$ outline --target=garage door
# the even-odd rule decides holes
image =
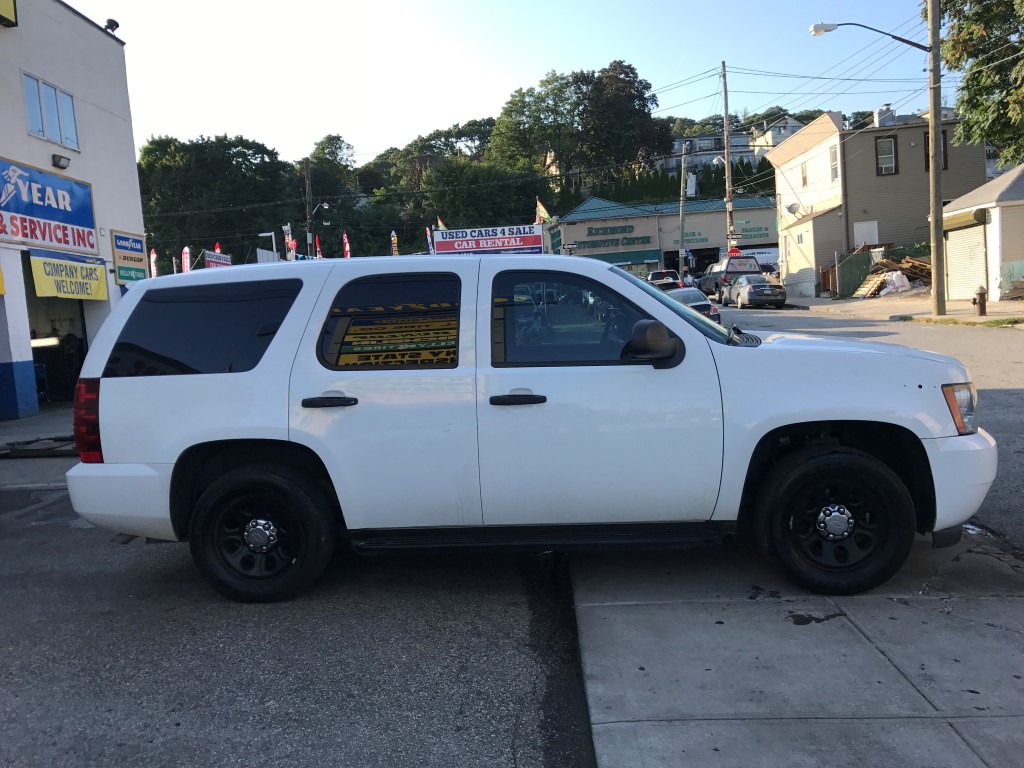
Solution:
[[[946,244],[947,299],[952,300],[969,300],[973,298],[978,287],[984,285],[988,291],[985,239],[985,225],[978,225],[948,232]]]

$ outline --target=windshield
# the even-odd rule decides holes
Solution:
[[[729,331],[717,323],[706,318],[702,315],[679,301],[668,296],[658,288],[645,281],[618,267],[610,267],[610,271],[635,285],[639,286],[643,291],[656,299],[666,307],[708,338],[719,343],[728,343],[729,337]]]
[[[651,280],[673,279],[678,280],[678,275],[675,271],[667,270],[665,271],[656,271],[651,273],[648,279]]]
[[[755,276],[747,276],[746,279],[747,283],[753,285],[759,285],[768,284],[771,282],[767,277],[761,276]]]

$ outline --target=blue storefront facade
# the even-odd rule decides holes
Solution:
[[[146,275],[138,269],[145,243],[123,41],[61,0],[38,0],[20,4],[0,27],[0,209],[0,420],[34,416],[48,403],[70,400],[81,364],[90,341],[130,283]]]

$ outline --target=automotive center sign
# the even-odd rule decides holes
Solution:
[[[438,230],[433,233],[436,253],[479,253],[488,254],[543,253],[543,224],[448,230]]]
[[[39,169],[0,157],[0,241],[47,249],[97,254],[97,242],[91,185],[61,176],[47,173]]]

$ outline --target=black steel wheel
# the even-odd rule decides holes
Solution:
[[[331,558],[336,540],[335,517],[321,490],[312,482],[294,470],[266,465],[240,468],[229,472],[209,486],[200,497],[194,509],[190,525],[190,545],[192,556],[204,578],[223,595],[244,602],[269,602],[288,599],[308,588],[320,575]]]
[[[850,594],[868,590],[885,582],[902,566],[910,552],[915,532],[915,509],[906,486],[886,464],[861,451],[835,447],[812,447],[795,453],[780,461],[763,485],[757,518],[763,529],[760,538],[770,553],[778,558],[794,580],[812,591],[830,594]]]

